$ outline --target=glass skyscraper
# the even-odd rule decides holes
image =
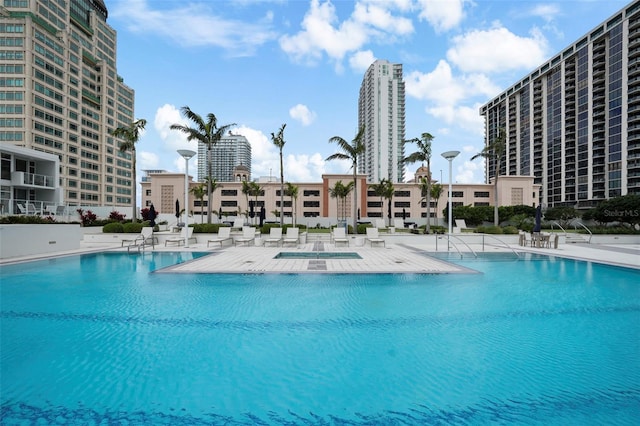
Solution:
[[[506,152],[498,172],[492,161],[487,161],[486,174],[487,182],[496,175],[528,175],[536,177],[534,182],[542,185],[540,202],[546,206],[574,206],[578,208],[590,208],[602,200],[626,194],[640,194],[640,2],[635,1],[602,23],[482,107],[479,112],[485,118],[485,143],[492,143],[503,128],[506,135]]]
[[[229,134],[212,146],[211,153],[211,174],[212,178],[220,182],[231,182],[235,181],[233,172],[235,167],[241,165],[247,167],[249,176],[251,175],[251,146],[248,140],[244,136],[240,135]],[[198,181],[204,182],[208,175],[207,162],[207,146],[202,143],[198,143]]]

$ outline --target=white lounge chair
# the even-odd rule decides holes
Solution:
[[[222,248],[224,242],[227,241],[233,242],[233,240],[230,234],[232,228],[228,227],[220,227],[218,230],[217,238],[210,240],[207,241],[207,247],[209,247],[210,243],[219,243]]]
[[[235,237],[234,239],[234,243],[237,247],[238,243],[249,245],[249,243],[254,242],[255,240],[255,230],[253,227],[249,226],[243,226],[242,231],[243,233],[241,237]]]
[[[176,244],[179,246],[185,243],[185,237],[190,242],[197,242],[197,238],[192,236],[194,228],[192,227],[187,226],[183,227],[179,237],[173,237],[165,240],[165,248],[169,244]]]
[[[384,239],[380,238],[378,228],[371,227],[367,227],[366,230],[367,235],[366,240],[370,242],[372,248],[374,244],[378,244],[382,243],[386,248],[386,243]]]
[[[158,242],[156,237],[153,232],[153,227],[143,227],[139,235],[138,235],[133,239],[123,239],[121,242],[121,247],[124,247],[126,243],[129,246],[128,251],[132,247],[138,247],[138,249],[143,248],[147,245],[152,245],[152,248],[155,248],[155,244]]]
[[[405,228],[404,221],[403,219],[395,218],[394,219],[394,227],[397,229],[403,229]]]
[[[233,223],[231,230],[242,230],[244,226],[244,219],[240,218],[236,218]]]
[[[345,229],[342,227],[337,227],[333,229],[333,231],[332,238],[335,246],[346,243],[347,246],[349,246],[349,240],[346,235]]]
[[[282,228],[277,227],[273,227],[271,228],[270,229],[270,233],[268,237],[264,240],[264,245],[266,246],[269,244],[274,244],[275,242],[276,246],[277,246],[281,244],[283,239],[282,236]]]
[[[289,227],[283,240],[282,246],[289,244],[297,245],[298,244],[299,236],[299,228],[295,227]]]

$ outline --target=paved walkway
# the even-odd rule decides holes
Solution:
[[[211,252],[212,256],[206,256],[193,261],[167,268],[165,272],[180,273],[309,273],[313,272],[348,273],[457,273],[469,271],[444,261],[428,256],[429,253],[446,251],[446,242],[440,241],[438,246],[423,239],[416,238],[415,242],[396,244],[388,242],[386,247],[355,246],[347,247],[336,247],[332,244],[323,243],[322,252],[341,253],[357,253],[362,259],[274,259],[277,254],[283,251],[308,254],[320,251],[317,243],[300,244],[295,247],[240,247],[230,246],[206,248],[206,243],[191,244],[187,247],[166,247],[156,245],[154,251],[178,251]],[[569,244],[563,244],[557,249],[521,247],[517,245],[497,244],[469,245],[477,253],[497,252],[509,255],[515,251],[522,252],[531,252],[640,269],[640,244]],[[107,251],[127,251],[118,244],[89,244],[82,242],[80,250],[62,252],[56,255],[65,255]],[[1,260],[0,264],[12,263],[54,257],[50,255],[40,255]]]

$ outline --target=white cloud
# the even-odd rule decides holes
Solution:
[[[147,34],[157,34],[184,46],[214,46],[222,48],[237,56],[252,55],[256,48],[271,40],[276,39],[276,33],[272,29],[272,14],[268,13],[260,20],[254,23],[229,19],[214,13],[212,9],[216,3],[175,3],[181,6],[162,10],[152,8],[158,5],[147,0],[129,0],[115,3],[110,9],[110,17],[116,17],[128,23],[127,30]],[[188,29],[188,31],[176,31],[176,28]]]
[[[406,1],[386,2],[356,2],[352,15],[346,20],[339,22],[335,7],[330,1],[311,0],[310,8],[303,19],[301,24],[302,30],[295,34],[282,36],[279,40],[281,49],[295,61],[308,64],[315,64],[325,55],[335,62],[337,71],[342,69],[341,61],[350,52],[356,52],[366,43],[374,39],[381,39],[388,43],[393,42],[396,38],[406,36],[414,31],[413,25],[410,19],[392,15],[391,10],[398,8],[404,11],[408,7]]]
[[[154,169],[158,169],[160,162],[160,157],[156,153],[145,151],[140,151],[136,150],[137,154],[137,165],[141,170]]]
[[[297,104],[289,110],[289,115],[294,119],[300,122],[305,126],[309,126],[316,118],[316,113],[312,111],[305,105],[301,104]]]
[[[476,162],[466,161],[461,165],[456,168],[456,172],[454,178],[454,182],[459,183],[474,183],[482,181],[482,172],[484,169],[484,165],[480,161]]]
[[[418,4],[421,9],[419,17],[428,21],[431,26],[438,32],[443,32],[457,27],[464,17],[463,10],[464,0],[418,0]]]
[[[175,151],[179,149],[186,149],[197,150],[197,144],[194,142],[188,142],[184,133],[175,130],[171,130],[170,127],[173,124],[177,124],[190,125],[181,115],[179,109],[172,105],[166,104],[157,109],[154,119],[154,127],[160,138],[164,143],[164,149],[171,151]]]
[[[529,11],[529,15],[540,17],[546,21],[547,23],[552,22],[555,18],[560,12],[560,8],[555,4],[535,4]]]
[[[522,37],[515,34],[504,27],[501,26],[487,30],[476,30],[452,38],[453,45],[447,52],[446,56],[449,61],[464,72],[481,72],[490,73],[516,69],[531,69],[543,62],[547,56],[548,46],[547,40],[535,27],[531,32],[529,37]]]
[[[357,73],[365,73],[368,67],[376,61],[376,58],[371,50],[367,50],[365,51],[359,51],[353,54],[349,59],[349,65],[352,70]]]

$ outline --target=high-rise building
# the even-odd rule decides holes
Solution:
[[[506,142],[506,153],[497,172],[493,161],[487,161],[486,176],[487,182],[496,175],[530,175],[535,177],[535,182],[542,185],[540,202],[546,206],[574,206],[588,208],[605,199],[626,194],[640,194],[640,2],[635,1],[599,25],[482,107],[479,112],[485,119],[485,143],[490,144],[504,131]]]
[[[230,182],[234,181],[234,168],[241,165],[247,168],[250,177],[251,171],[251,146],[248,140],[243,136],[230,133],[218,141],[211,149],[211,174],[212,178],[220,182]],[[198,181],[204,182],[208,176],[207,161],[207,146],[202,143],[198,143]]]
[[[134,91],[124,84],[117,72],[116,63],[117,40],[116,31],[107,24],[108,11],[102,0],[37,1],[29,0],[10,0],[0,7],[0,141],[57,155],[60,159],[60,177],[64,202],[69,204],[127,206],[132,204],[133,182],[131,153],[120,153],[118,141],[109,132],[118,126],[130,124],[134,119]],[[22,195],[29,200],[37,196],[35,190],[27,191]]]
[[[393,64],[386,60],[377,60],[369,67],[364,76],[360,89],[358,105],[358,128],[365,128],[364,142],[366,150],[358,165],[359,172],[367,175],[368,182],[378,182],[384,178],[396,183],[404,181],[404,169],[401,162],[404,157],[405,123],[405,88],[403,77],[402,64]]]

